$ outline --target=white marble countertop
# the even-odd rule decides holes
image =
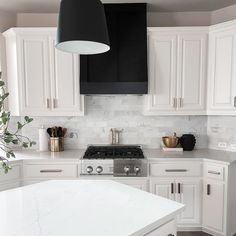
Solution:
[[[144,154],[147,159],[151,162],[155,161],[172,160],[202,160],[215,161],[223,163],[228,164],[236,163],[236,152],[220,151],[216,150],[204,149],[200,149],[191,151],[177,152],[166,152],[159,149],[144,149]],[[84,149],[76,149],[74,150],[67,150],[63,152],[59,152],[55,153],[51,152],[42,152],[31,150],[15,151],[16,158],[9,159],[11,161],[24,160],[36,160],[59,161],[69,161],[78,163],[78,162],[82,157],[85,151]]]
[[[236,152],[231,152],[215,150],[205,149],[200,149],[191,151],[175,152],[169,152],[163,151],[160,149],[144,149],[144,154],[150,162],[151,161],[156,161],[161,160],[159,161],[168,160],[177,160],[175,159],[182,160],[200,160],[215,161],[224,163],[229,164],[233,164],[231,163],[236,162]]]
[[[35,150],[30,150],[14,151],[16,158],[11,158],[10,161],[23,160],[46,160],[51,161],[49,160],[56,161],[54,160],[58,161],[62,160],[63,161],[73,161],[77,162],[83,157],[85,150],[86,149],[77,149],[73,150],[66,150],[62,152],[49,152],[51,151],[42,152]]]
[[[55,181],[49,181],[1,192],[0,193],[0,235],[5,236],[96,236],[140,236],[149,232],[174,218],[185,207],[181,204],[125,185],[111,181],[89,180],[57,180]]]

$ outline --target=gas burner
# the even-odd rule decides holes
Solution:
[[[84,155],[83,159],[144,159],[144,156],[142,150],[140,146],[89,146],[86,151]]]
[[[147,162],[144,158],[143,152],[140,146],[136,145],[130,146],[123,146],[89,146],[86,151],[81,162],[81,170],[82,175],[111,175],[120,177],[124,176],[125,177],[142,177],[147,176]]]

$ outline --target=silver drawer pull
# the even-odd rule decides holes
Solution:
[[[47,170],[40,170],[40,173],[59,173],[63,172],[63,170],[57,169],[49,169]]]
[[[186,172],[189,170],[185,169],[166,169],[165,172]]]
[[[209,174],[220,175],[222,173],[215,171],[213,171],[209,170],[208,172]]]
[[[234,97],[234,107],[236,107],[236,97]]]

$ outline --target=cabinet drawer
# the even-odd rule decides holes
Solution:
[[[165,163],[161,164],[150,164],[150,175],[153,176],[171,177],[190,176],[200,176],[201,174],[201,164],[199,163]]]
[[[6,182],[14,180],[20,180],[21,176],[21,166],[19,165],[10,165],[12,168],[6,175],[2,169],[0,171],[0,182]]]
[[[175,220],[173,220],[163,225],[149,233],[144,236],[166,236],[170,235],[171,236],[177,236],[176,229],[176,224]]]
[[[25,165],[24,170],[24,177],[27,178],[49,178],[53,177],[58,178],[68,178],[77,177],[77,165],[73,164],[32,164],[28,165]]]
[[[214,179],[219,180],[224,180],[225,172],[225,167],[223,166],[211,164],[206,164],[204,170],[204,175],[205,177]]]

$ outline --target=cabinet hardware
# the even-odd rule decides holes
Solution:
[[[175,193],[174,192],[174,183],[171,183],[171,194]]]
[[[45,170],[40,170],[40,173],[59,173],[64,172],[60,169],[49,169]]]
[[[220,175],[222,173],[215,171],[213,171],[209,170],[208,172],[209,174]]]
[[[181,185],[182,184],[178,183],[178,194],[182,193],[181,192]]]
[[[173,108],[176,108],[176,98],[173,98],[173,105],[172,103]]]
[[[207,184],[207,195],[210,195],[211,193],[211,188],[210,184]]]
[[[186,172],[189,170],[185,169],[166,169],[165,172]]]
[[[236,97],[234,97],[234,107],[236,107]]]
[[[180,108],[183,107],[183,98],[179,98],[179,106]]]
[[[176,236],[173,234],[168,234],[168,236]]]
[[[50,108],[50,99],[47,99],[46,103],[47,101],[47,108]]]
[[[53,101],[53,108],[56,108],[57,106],[57,99],[54,98]]]

